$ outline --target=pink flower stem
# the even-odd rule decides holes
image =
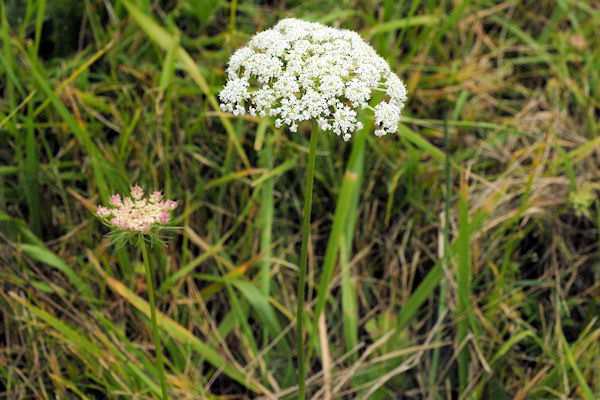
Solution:
[[[150,268],[147,250],[145,242],[145,239],[142,234],[139,241],[142,252],[143,260],[145,268],[148,291],[148,295],[150,307],[151,319],[156,357],[156,364],[159,374],[162,392],[162,400],[168,400],[169,398],[167,392],[167,384],[165,376],[162,351],[158,334],[158,330],[155,306],[154,293],[152,278],[152,274]]]

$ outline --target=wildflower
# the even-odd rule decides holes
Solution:
[[[150,195],[148,199],[143,198],[144,192],[141,187],[136,185],[131,188],[131,197],[126,197],[123,201],[118,193],[111,197],[109,203],[113,208],[109,208],[102,206],[98,206],[96,213],[101,219],[109,225],[120,230],[141,233],[146,233],[156,228],[159,228],[169,222],[171,218],[170,211],[177,207],[177,202],[170,200],[163,200],[163,195],[159,192],[155,192]]]
[[[168,392],[168,386],[164,370],[163,357],[158,331],[153,281],[146,244],[145,241],[162,243],[156,232],[171,220],[170,211],[177,207],[177,201],[164,200],[162,194],[156,190],[148,198],[144,198],[144,191],[140,186],[136,185],[131,188],[131,196],[124,199],[118,194],[111,196],[109,203],[113,208],[108,208],[101,205],[97,207],[96,215],[106,224],[114,229],[110,234],[113,243],[120,247],[127,242],[134,243],[141,249],[148,290],[148,300],[150,308],[153,338],[156,356],[156,366],[158,370],[163,400],[169,399]]]
[[[295,133],[300,122],[315,119],[323,131],[329,131],[348,140],[355,131],[363,128],[357,117],[357,109],[369,109],[375,113],[376,132],[378,136],[396,132],[407,95],[405,85],[390,69],[387,63],[355,32],[327,27],[321,24],[294,19],[284,19],[273,28],[257,34],[252,38],[247,46],[236,51],[230,58],[227,71],[228,81],[219,95],[222,110],[237,115],[246,114],[275,117],[275,127],[286,125]],[[368,103],[374,92],[384,92],[384,100],[373,109]]]

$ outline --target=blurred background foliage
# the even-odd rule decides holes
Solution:
[[[153,249],[166,366],[173,398],[295,398],[294,307],[309,123],[296,135],[274,128],[270,122],[223,114],[215,106],[229,56],[256,32],[267,29],[284,17],[296,17],[358,31],[408,84],[409,100],[398,136],[367,139],[359,175],[327,302],[326,320],[306,337],[315,349],[309,370],[310,398],[424,399],[597,398],[600,394],[599,256],[600,98],[600,8],[596,1],[335,1],[182,1],[43,0],[0,0],[0,314],[0,395],[8,399],[43,398],[151,398],[159,395],[141,259],[133,249],[107,247],[106,230],[93,215],[97,204],[137,183],[148,190],[157,189],[180,201],[178,230],[165,249]],[[345,169],[354,144],[325,135],[319,141],[309,262],[309,298],[315,301]]]

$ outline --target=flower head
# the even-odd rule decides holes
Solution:
[[[362,125],[357,118],[357,109],[370,108],[375,114],[376,132],[378,136],[395,132],[407,97],[406,89],[403,83],[390,69],[387,63],[355,32],[327,27],[321,24],[294,19],[284,19],[273,28],[256,34],[247,46],[236,51],[230,58],[227,71],[228,81],[219,95],[222,110],[236,115],[245,114],[274,117],[276,126],[288,125],[291,132],[296,132],[299,122],[315,119],[323,130],[332,132],[348,140],[355,131],[362,129]],[[375,91],[384,92],[384,105],[374,109],[367,104]]]
[[[109,203],[115,208],[109,208],[102,206],[98,206],[96,214],[104,221],[113,227],[120,230],[137,233],[147,233],[156,228],[159,228],[168,223],[171,218],[170,211],[177,207],[177,202],[170,200],[163,200],[163,195],[159,192],[155,192],[150,195],[149,199],[143,198],[144,194],[142,188],[136,185],[131,188],[131,197],[126,197],[123,201],[118,193],[111,197]]]

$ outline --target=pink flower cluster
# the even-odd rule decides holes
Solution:
[[[115,208],[110,208],[98,206],[96,214],[118,229],[144,233],[149,231],[154,227],[168,223],[171,218],[170,211],[177,207],[177,202],[170,200],[164,200],[162,194],[157,191],[151,194],[148,199],[143,198],[144,193],[140,186],[132,186],[131,193],[131,197],[126,197],[122,200],[120,195],[116,194],[111,197],[109,203]]]

